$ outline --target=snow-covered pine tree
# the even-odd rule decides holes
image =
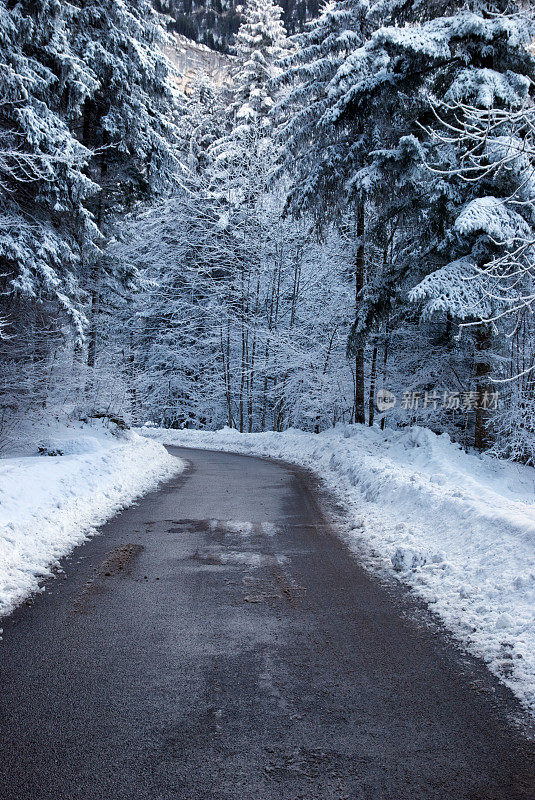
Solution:
[[[225,184],[225,197],[232,203],[240,203],[245,208],[254,204],[256,198],[267,189],[268,177],[274,167],[278,154],[272,134],[272,121],[270,115],[274,102],[274,89],[272,83],[279,73],[278,63],[287,50],[287,39],[281,19],[281,8],[272,0],[253,0],[245,9],[242,23],[237,35],[235,64],[231,73],[232,84],[229,89],[229,108],[227,118],[227,132],[212,144],[210,151],[214,189],[219,181]],[[233,189],[232,195],[227,194],[231,182]]]
[[[56,299],[80,326],[80,310],[68,301],[73,298],[67,287],[75,290],[80,249],[88,247],[99,236],[84,205],[98,188],[82,172],[92,153],[77,141],[68,128],[69,119],[95,84],[93,75],[71,52],[65,38],[65,26],[58,14],[57,4],[44,1],[33,6],[33,16],[25,15],[19,6],[11,13],[0,7],[2,59],[4,66],[2,73],[2,200],[4,214],[10,214],[13,225],[5,235],[3,259],[12,266],[2,279],[25,295],[38,297],[41,291]]]
[[[164,34],[148,0],[132,0],[127,4],[119,0],[89,1],[77,3],[77,11],[72,15],[70,36],[74,50],[90,66],[98,81],[98,88],[86,101],[80,123],[80,135],[84,145],[100,149],[92,164],[92,171],[104,190],[101,194],[102,212],[125,208],[142,197],[149,197],[167,188],[179,169],[177,158],[178,133],[174,118],[176,96],[173,92],[169,78],[173,68],[160,47]]]
[[[265,126],[270,124],[268,118],[273,105],[273,90],[270,83],[279,73],[278,63],[286,53],[288,47],[285,29],[282,20],[282,8],[273,0],[250,0],[246,6],[235,43],[236,61],[231,74],[233,81],[232,95],[233,99],[231,109],[237,122],[244,124],[258,123]]]
[[[2,312],[15,335],[3,342],[5,373],[8,377],[16,358],[19,368],[24,359],[16,349],[22,328],[35,345],[25,347],[33,371],[51,349],[60,352],[65,333],[74,330],[78,348],[89,330],[88,360],[91,366],[95,361],[98,309],[103,287],[102,276],[109,275],[116,284],[126,277],[102,257],[103,244],[117,217],[133,204],[167,190],[179,168],[177,154],[180,138],[174,119],[178,107],[168,79],[170,66],[158,48],[160,32],[150,4],[143,2],[74,2],[65,5],[54,0],[22,0],[0,7],[3,98],[0,119],[3,231]],[[34,376],[31,382],[47,391],[47,382]]]
[[[9,9],[3,4],[0,8],[1,95],[0,128],[0,195],[2,226],[0,241],[0,314],[6,321],[1,357],[2,404],[27,409],[28,404],[42,404],[46,395],[51,353],[63,344],[62,327],[74,334],[74,341],[80,343],[85,325],[84,260],[97,252],[100,236],[87,207],[98,188],[84,172],[91,153],[74,136],[69,126],[84,100],[94,89],[96,81],[90,69],[73,52],[68,43],[68,28],[59,3],[42,0],[25,9],[21,3]]]
[[[119,0],[90,1],[74,3],[76,11],[72,14],[70,36],[73,48],[84,62],[90,64],[98,82],[96,90],[86,99],[79,121],[79,134],[84,145],[97,151],[90,163],[89,175],[101,188],[92,209],[100,230],[107,236],[118,216],[141,202],[147,202],[170,189],[180,169],[179,149],[182,143],[174,116],[182,111],[176,105],[177,97],[170,83],[171,65],[160,49],[163,33],[149,0],[132,0],[127,4]],[[96,365],[99,317],[108,285],[116,288],[129,279],[129,275],[115,274],[114,264],[103,258],[94,261],[90,273],[91,308],[87,358],[90,369]]]
[[[258,300],[254,300],[255,288],[262,280],[262,274],[268,267],[276,236],[280,231],[281,202],[278,190],[269,186],[278,156],[278,149],[272,134],[271,110],[274,102],[273,80],[279,73],[278,64],[287,47],[286,35],[281,19],[282,9],[272,0],[252,0],[246,7],[236,41],[236,56],[231,78],[227,132],[213,144],[209,151],[210,164],[207,171],[212,196],[219,209],[222,227],[233,235],[241,231],[248,256],[237,260],[228,280],[229,291],[237,292],[235,311],[238,315],[243,332],[241,347],[241,379],[238,420],[240,430],[253,421],[247,409],[247,395],[257,358],[256,325],[259,311]]]
[[[464,54],[462,63],[439,68],[430,89],[430,100],[440,108],[436,116],[443,116],[444,132],[426,143],[426,159],[438,170],[432,186],[439,186],[446,199],[436,243],[424,256],[423,263],[434,269],[411,293],[411,299],[426,299],[424,314],[438,313],[471,326],[468,330],[474,345],[474,387],[480,399],[490,391],[492,377],[502,378],[505,353],[503,349],[503,324],[496,324],[523,294],[518,262],[510,275],[507,265],[513,252],[521,253],[520,261],[531,260],[526,243],[533,240],[534,223],[531,178],[533,166],[525,156],[500,167],[500,161],[512,142],[507,143],[507,127],[499,122],[499,115],[514,115],[532,101],[529,97],[535,75],[535,62],[528,49],[534,31],[533,18],[522,13],[507,13],[496,6],[489,12],[483,8],[478,13],[462,11],[456,17],[436,20],[428,26],[435,35],[435,46],[442,41],[457,58]],[[457,129],[466,106],[474,107],[474,113],[486,115],[489,123],[480,142],[472,140],[464,148],[445,132]],[[475,413],[474,445],[484,450],[490,443],[489,416],[480,402]]]
[[[461,253],[455,227],[457,216],[467,201],[474,197],[455,171],[457,155],[455,148],[441,150],[443,174],[431,176],[427,168],[434,145],[426,130],[435,118],[432,110],[434,99],[480,84],[491,74],[488,90],[509,84],[508,92],[526,92],[522,76],[530,75],[532,59],[527,49],[529,30],[525,15],[500,15],[498,5],[489,10],[482,4],[417,4],[386,1],[375,5],[365,17],[372,31],[361,46],[352,46],[326,88],[323,113],[316,121],[321,133],[327,131],[339,149],[327,154],[325,171],[336,188],[342,188],[347,196],[365,194],[373,210],[376,231],[385,233],[393,226],[404,232],[401,236],[393,231],[394,258],[389,261],[396,267],[384,270],[385,279],[375,284],[372,306],[362,305],[367,314],[357,322],[355,333],[362,334],[384,308],[389,308],[392,286],[409,290],[421,274],[456,260]],[[412,228],[414,232],[413,246],[407,246],[406,232]],[[396,253],[398,240],[403,250]],[[378,27],[383,20],[390,24]]]
[[[330,86],[339,70],[343,70],[349,54],[361,46],[368,32],[368,3],[364,0],[343,0],[327,4],[317,19],[308,23],[304,32],[292,38],[295,51],[284,62],[284,70],[278,85],[288,88],[276,109],[281,141],[285,142],[284,168],[294,177],[287,204],[294,214],[313,213],[320,225],[333,219],[346,228],[353,228],[355,271],[355,315],[357,319],[361,309],[366,281],[365,249],[366,193],[364,185],[348,194],[346,177],[357,169],[368,150],[365,120],[356,116],[345,129],[334,127],[324,119],[331,105]],[[354,421],[365,422],[364,347],[361,341],[348,349],[354,357]],[[353,225],[348,220],[348,204],[352,209]]]
[[[166,16],[168,29],[198,42],[202,42],[212,49],[226,53],[231,52],[247,4],[233,0],[154,0],[155,9]],[[303,29],[305,22],[317,16],[319,7],[318,0],[285,0],[281,3],[285,27],[292,34]]]
[[[535,442],[532,400],[535,388],[533,366],[526,357],[526,335],[531,333],[530,310],[534,303],[535,255],[535,185],[533,178],[535,159],[533,136],[535,117],[532,89],[535,66],[533,61],[530,75],[508,71],[504,74],[488,68],[466,71],[452,87],[443,101],[437,103],[437,115],[443,126],[434,133],[437,139],[449,152],[453,147],[459,156],[455,170],[466,184],[466,202],[458,211],[450,238],[459,258],[425,277],[411,294],[412,300],[425,300],[424,315],[430,316],[438,310],[446,311],[467,326],[478,346],[476,365],[479,392],[487,390],[489,377],[497,378],[504,388],[503,409],[509,431],[512,414],[522,435],[507,437],[522,443],[528,460],[534,456]],[[481,411],[476,417],[477,446],[485,445],[485,418]],[[509,329],[512,346],[510,353],[503,348],[503,334]],[[493,363],[488,351],[493,341],[500,358]]]

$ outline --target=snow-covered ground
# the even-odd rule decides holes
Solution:
[[[112,432],[103,425],[74,423],[68,427],[56,426],[41,442],[48,453],[61,451],[62,455],[38,455],[0,459],[0,616],[8,613],[27,596],[38,588],[40,579],[50,574],[52,567],[75,546],[94,533],[96,528],[144,493],[156,487],[158,483],[183,469],[183,463],[169,455],[162,445],[131,432]]]
[[[347,426],[316,435],[293,430],[283,433],[243,434],[227,429],[216,432],[182,431],[142,428],[143,434],[161,442],[276,457],[308,467],[318,474],[348,510],[347,540],[371,568],[387,568],[412,587],[470,651],[483,657],[495,673],[508,684],[522,701],[535,711],[535,469],[482,456],[466,454],[444,434],[439,436],[419,426],[400,431],[372,429],[361,426]]]

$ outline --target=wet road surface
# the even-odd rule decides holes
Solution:
[[[535,799],[534,747],[509,723],[518,710],[510,694],[476,661],[460,654],[399,589],[371,580],[328,526],[317,506],[315,490],[305,474],[283,465],[237,455],[170,448],[189,461],[188,471],[110,522],[98,537],[78,548],[64,564],[66,574],[48,582],[46,592],[2,622],[5,636],[0,645],[0,800],[519,800]]]

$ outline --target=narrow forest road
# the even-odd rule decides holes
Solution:
[[[368,577],[321,518],[308,477],[290,467],[244,456],[171,448],[191,463],[187,472],[104,526],[103,533],[78,549],[65,563],[66,577],[49,582],[45,593],[4,621],[4,638],[0,645],[0,800],[507,800],[535,798],[534,749],[507,721],[517,710],[511,696],[477,661],[461,656],[433,626],[417,622],[422,613],[395,587],[385,588]]]

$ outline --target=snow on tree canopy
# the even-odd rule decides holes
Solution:
[[[468,11],[462,11],[422,22],[416,20],[406,27],[384,26],[372,33],[360,48],[354,48],[341,65],[328,90],[333,102],[325,119],[325,124],[330,124],[340,119],[348,108],[363,102],[373,92],[377,95],[382,91],[401,85],[404,81],[417,84],[432,78],[434,64],[438,72],[450,73],[451,99],[465,93],[478,91],[487,105],[489,95],[502,96],[509,102],[519,103],[525,97],[530,80],[505,68],[503,78],[492,76],[493,70],[462,66],[459,71],[459,62],[472,63],[478,52],[488,57],[492,47],[495,52],[495,60],[498,65],[507,53],[516,50],[528,60],[527,46],[533,35],[532,25],[522,16],[486,16]],[[449,89],[441,83],[441,92]]]
[[[270,94],[269,83],[281,72],[278,63],[286,54],[288,47],[285,29],[282,20],[282,8],[271,0],[252,0],[246,6],[241,24],[236,39],[236,66],[232,72],[235,86],[231,110],[238,119],[252,121],[259,117],[267,125],[269,112],[274,102]]]
[[[450,55],[449,42],[443,26],[437,26],[433,29],[430,25],[428,28],[423,27],[393,28],[382,28],[375,33],[370,43],[371,48],[383,45],[388,45],[405,50],[410,50],[421,55],[438,59],[448,58]]]
[[[3,220],[0,253],[3,263],[1,280],[3,297],[33,298],[37,304],[49,300],[70,320],[80,338],[84,317],[81,307],[83,292],[80,283],[81,251],[87,259],[97,252],[100,235],[85,205],[98,190],[97,185],[83,172],[91,155],[69,128],[70,118],[76,114],[80,100],[96,87],[92,71],[73,51],[68,40],[66,22],[59,14],[60,5],[43,0],[26,13],[22,2],[10,12],[0,7],[0,56],[4,68],[0,72],[0,86],[3,99],[0,129],[0,209]]]
[[[528,96],[531,82],[527,76],[517,74],[509,70],[503,73],[487,68],[464,68],[459,72],[445,96],[445,101],[449,103],[469,101],[482,108],[489,108],[502,103],[509,106],[521,105]]]
[[[494,241],[501,244],[529,240],[533,234],[531,228],[521,215],[507,205],[504,201],[491,196],[476,199],[470,202],[461,212],[455,221],[455,230],[464,235],[476,233],[485,233]]]
[[[436,314],[448,314],[457,319],[461,320],[485,318],[492,314],[496,304],[485,290],[483,275],[472,262],[462,258],[444,266],[425,277],[422,281],[409,292],[409,302],[417,302],[426,301],[422,313],[422,319],[428,319]]]

